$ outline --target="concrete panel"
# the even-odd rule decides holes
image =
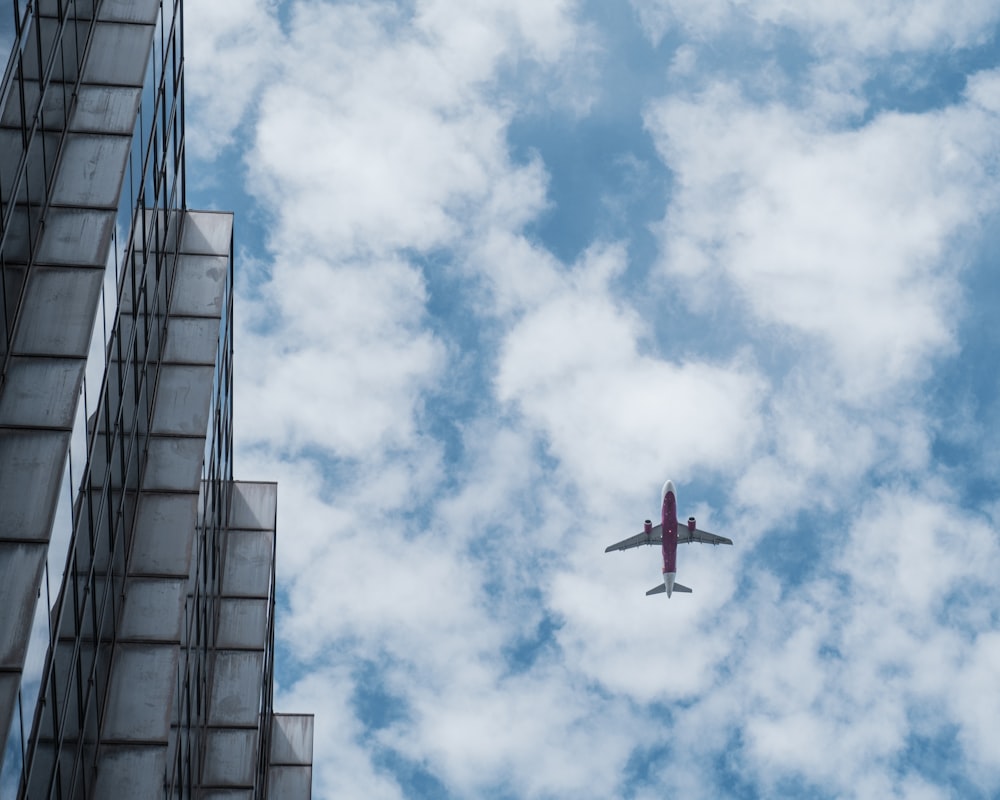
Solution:
[[[59,205],[117,209],[119,195],[131,142],[129,137],[69,133],[66,138],[65,149],[52,196],[52,202]]]
[[[229,254],[233,227],[233,214],[229,212],[216,212],[190,211],[186,214],[182,234],[180,252],[186,254],[212,255],[225,256]]]
[[[132,135],[135,126],[142,89],[135,87],[90,86],[83,85],[80,89],[76,104],[70,116],[70,130],[78,132],[113,133],[124,135]]]
[[[204,446],[204,438],[180,438],[152,437],[149,444],[149,454],[143,488],[152,491],[198,491]]]
[[[277,484],[272,482],[251,482],[239,481],[233,483],[230,518],[230,528],[274,530],[276,521]]]
[[[153,434],[198,435],[205,436],[208,424],[209,408],[211,404],[214,366],[177,365],[161,365],[155,399],[152,429]]]
[[[162,742],[165,747],[170,727],[170,711],[174,696],[178,655],[176,647],[165,645],[123,643],[116,649],[112,664],[107,712],[104,722],[103,739],[107,741]]]
[[[208,725],[258,725],[261,697],[261,677],[263,669],[263,653],[259,651],[217,651],[214,658]]]
[[[128,798],[132,800],[162,800],[164,794],[163,779],[166,767],[166,746],[137,746],[105,745],[101,748],[93,798]]]
[[[104,269],[34,268],[29,280],[25,297],[24,310],[14,341],[15,353],[86,357],[97,310],[104,273]]]
[[[63,464],[65,460],[70,436],[69,432],[0,430],[0,538],[37,540],[48,542],[58,494],[63,479]]]
[[[168,324],[163,359],[166,362],[210,365],[214,368],[220,337],[220,323],[218,319],[209,317],[170,317]]]
[[[0,542],[0,608],[4,609],[0,622],[0,667],[17,670],[22,670],[36,605],[47,549],[44,543],[20,543]]]
[[[222,594],[230,596],[239,596],[265,598],[269,596],[274,554],[274,533],[267,531],[246,531],[228,530],[226,540],[222,571]]]
[[[149,578],[129,578],[126,583],[126,593],[121,624],[118,629],[119,641],[131,638],[170,641],[180,641],[187,580],[178,578],[157,579]]]
[[[307,766],[313,763],[314,716],[309,714],[274,714],[272,718],[270,764],[281,765]]]
[[[226,787],[252,787],[256,762],[257,744],[257,730],[207,730],[203,782],[206,786],[215,788]]]
[[[266,647],[267,635],[269,601],[264,599],[221,598],[216,639],[216,646],[221,649],[236,648],[258,649],[262,650]]]
[[[11,361],[6,381],[0,394],[0,421],[10,425],[46,428],[71,428],[76,408],[81,383],[86,362],[81,359],[66,359],[13,357]]]
[[[282,800],[311,800],[312,769],[308,766],[272,766],[268,773],[268,798],[282,798]]]
[[[142,574],[186,577],[189,573],[197,514],[197,494],[161,495],[142,493],[138,505],[131,569],[134,574]]]
[[[98,22],[94,30],[93,41],[83,73],[83,83],[143,87],[154,31],[153,26],[121,24],[114,22]],[[106,1],[101,6],[102,17]]]
[[[177,258],[174,287],[170,309],[171,315],[188,316],[221,317],[223,300],[229,262],[228,256],[214,256],[182,255]]]

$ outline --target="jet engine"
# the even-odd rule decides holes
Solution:
[[[651,535],[652,531],[652,521],[647,519],[644,523],[644,531],[646,535]]]
[[[694,532],[696,529],[696,518],[692,516],[688,518],[687,525],[689,531]]]

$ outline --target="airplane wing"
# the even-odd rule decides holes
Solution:
[[[662,544],[662,525],[658,524],[652,528],[649,534],[643,532],[614,544],[607,547],[605,553],[618,550],[625,550],[644,545],[658,545]]]
[[[731,545],[734,543],[730,539],[704,531],[696,529],[692,532],[684,525],[680,525],[678,532],[678,543],[697,542],[715,545],[724,544]]]

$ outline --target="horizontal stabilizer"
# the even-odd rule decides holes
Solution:
[[[665,584],[661,584],[645,592],[647,596],[666,592],[666,588]],[[673,585],[673,592],[692,593],[692,589],[681,584],[675,583]]]

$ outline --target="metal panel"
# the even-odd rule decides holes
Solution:
[[[68,0],[37,0],[39,14],[43,16],[57,16],[61,13],[65,13],[65,8]],[[73,13],[79,20],[92,19],[95,0],[75,0]]]
[[[29,258],[29,241],[30,231],[37,230],[40,224],[41,216],[41,210],[37,207],[29,207],[19,206],[14,208],[3,249],[7,269],[4,274],[9,274],[8,270],[16,263],[22,265],[26,264]],[[5,287],[7,292],[18,291],[9,284]],[[32,218],[29,220],[29,211]]]
[[[110,208],[116,208],[131,142],[129,137],[70,133],[66,137],[64,154],[52,194],[52,202],[61,205]]]
[[[100,573],[106,573],[112,568],[117,575],[124,571],[124,552],[123,543],[124,534],[120,534],[114,555],[114,565],[111,564],[110,537],[108,530],[108,519],[118,516],[118,508],[123,507],[120,522],[121,530],[130,530],[135,510],[135,493],[129,492],[125,496],[123,505],[121,491],[112,491],[109,498],[105,498],[103,489],[95,489],[90,492],[89,505],[82,513],[92,517],[93,529],[95,533],[94,545],[95,551],[91,552],[91,537],[78,536],[76,542],[77,556],[82,564],[93,563],[95,570]],[[77,502],[82,503],[86,497],[86,493],[77,493]]]
[[[204,438],[178,438],[152,437],[149,443],[149,452],[144,483],[144,488],[153,491],[175,490],[180,491],[196,490],[199,485],[204,446]]]
[[[222,592],[226,595],[233,596],[268,597],[269,593],[273,556],[273,533],[265,531],[238,531],[230,530],[227,535],[223,569]]]
[[[155,276],[156,260],[151,256],[145,256],[137,252],[133,262],[127,267],[134,271],[134,279],[137,287],[145,283],[147,287],[155,285]],[[122,315],[135,315],[135,305],[133,301],[133,295],[132,280],[124,282],[118,304],[118,308]],[[141,235],[140,231],[136,233],[137,237]]]
[[[257,730],[208,730],[206,737],[206,744],[203,781],[205,785],[213,787],[252,787],[256,761],[257,737]]]
[[[282,798],[282,800],[311,800],[312,771],[311,766],[272,766],[268,772],[268,798]]]
[[[241,481],[232,483],[233,489],[231,503],[230,528],[274,530],[276,519],[277,484],[270,482],[248,482]]]
[[[159,373],[151,432],[159,434],[205,435],[207,429],[209,410],[211,402],[214,366],[172,365],[161,365]]]
[[[24,78],[35,81],[39,80],[39,52],[46,57],[52,52],[60,26],[59,20],[51,17],[34,18],[30,23],[34,29],[27,39],[21,64]],[[79,55],[76,49],[76,41],[74,36],[67,36],[62,39],[63,51],[62,58],[57,56],[51,80],[74,82],[77,76],[77,69],[79,62]],[[35,29],[40,34],[41,52],[36,41]]]
[[[166,743],[170,725],[170,710],[173,697],[178,654],[176,647],[157,645],[122,643],[115,650],[111,673],[113,677],[109,689],[107,712],[104,722],[103,737],[106,741],[125,740]]]
[[[242,648],[263,650],[267,641],[267,630],[269,602],[265,599],[223,598],[220,602],[220,607],[216,637],[216,645],[220,648]]]
[[[37,263],[98,267],[103,269],[107,261],[115,219],[114,211],[83,209],[50,208],[45,219],[45,229],[37,257]]]
[[[94,488],[103,488],[106,477],[112,489],[124,489],[134,490],[138,487],[140,463],[142,459],[141,441],[122,439],[109,441],[106,432],[105,417],[103,413],[95,420],[97,411],[88,419],[88,425],[92,430],[96,421],[98,431],[94,448],[94,454],[91,461],[93,484]],[[134,414],[134,403],[131,397],[125,397],[123,402],[128,414]],[[110,469],[108,462],[108,451],[109,443],[111,460]],[[112,408],[112,414],[117,413],[117,409]]]
[[[171,314],[182,316],[205,316],[219,318],[221,314],[223,297],[229,262],[228,256],[180,255],[177,260],[175,282],[170,309]]]
[[[135,574],[169,575],[186,577],[189,573],[197,511],[197,494],[151,494],[143,493],[139,500],[137,514],[135,540],[131,568]]]
[[[134,87],[89,86],[85,85],[80,87],[76,103],[71,114],[70,129],[77,132],[115,133],[129,136],[133,131],[141,95],[141,89]]]
[[[0,542],[0,606],[3,610],[5,624],[0,626],[0,667],[22,670],[24,656],[33,620],[37,595],[35,589],[40,583],[47,549],[45,543],[22,543]]]
[[[53,84],[53,88],[42,98],[41,119],[44,129],[54,129],[59,130],[63,127],[65,120],[65,101],[71,90],[64,93],[57,84]],[[5,106],[1,117],[3,126],[21,129],[22,121],[22,105],[16,95],[10,98]],[[27,110],[30,128],[31,117],[36,111],[39,101],[40,83],[36,80],[24,80],[21,84],[24,90],[24,101],[23,108]]]
[[[310,714],[274,714],[272,718],[270,764],[275,765],[295,765],[299,766],[312,765],[313,759],[314,716]]]
[[[57,496],[63,477],[61,466],[66,456],[70,432],[0,430],[0,538],[30,539],[48,542],[55,512]]]
[[[181,226],[189,213],[177,210],[147,209],[143,216],[143,224],[146,231],[157,228],[160,236],[161,247],[157,247],[157,241],[155,237],[151,240],[152,244],[151,251],[163,250],[168,253],[174,253],[177,249],[177,237]],[[145,239],[141,242],[137,240],[135,245],[137,252],[142,252],[145,248]],[[164,233],[168,234],[164,239]]]
[[[58,148],[58,133],[44,132],[33,140],[27,161],[25,177],[17,188],[16,199],[18,203],[30,202],[37,205],[43,201],[42,190],[45,184],[45,160],[41,157],[43,151],[51,156],[55,154]],[[0,187],[3,191],[3,200],[8,201],[18,165],[18,161],[23,151],[23,135],[19,129],[5,129],[0,129]],[[30,186],[32,196],[27,195]]]
[[[261,677],[263,670],[263,651],[219,651],[215,654],[208,725],[258,725],[261,695]]]
[[[161,579],[133,578],[127,581],[122,620],[118,628],[119,639],[143,639],[179,641],[187,580],[176,578]]]
[[[229,255],[232,236],[233,214],[229,212],[216,212],[194,211],[186,215],[181,242],[180,252],[186,254],[217,255]]]
[[[97,19],[152,24],[156,22],[160,6],[160,0],[104,0],[101,4]]]
[[[163,360],[167,362],[198,364],[208,364],[214,366],[218,348],[220,328],[219,320],[211,317],[171,317],[168,324]]]
[[[20,673],[0,673],[0,729],[5,737],[11,726],[12,719],[16,708],[17,695],[20,685]]]
[[[162,746],[134,746],[106,745],[101,748],[99,767],[97,771],[93,798],[128,798],[132,800],[163,800],[163,777],[166,767],[166,748]]]
[[[86,357],[88,350],[104,274],[104,269],[34,268],[31,274],[25,295],[24,310],[14,341],[14,350],[19,353]]]
[[[83,83],[133,86],[142,87],[144,81],[154,30],[153,26],[123,24],[112,22],[98,22],[93,33],[93,40],[83,74]]]
[[[16,357],[11,360],[6,382],[0,395],[0,420],[9,425],[38,427],[71,428],[78,395],[86,362],[81,359],[65,359]]]

